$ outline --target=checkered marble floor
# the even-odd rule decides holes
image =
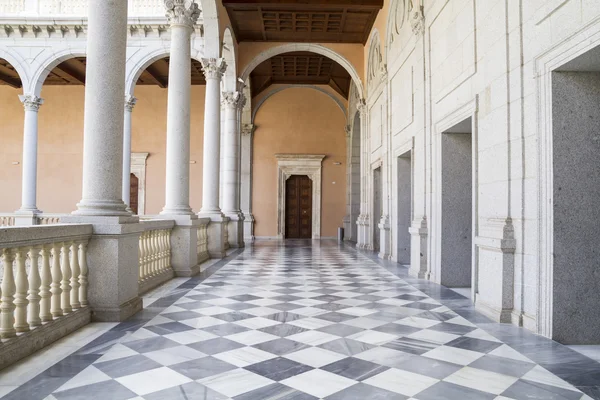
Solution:
[[[155,400],[188,399],[282,400],[403,399],[425,400],[444,399],[592,399],[576,388],[432,298],[416,287],[352,249],[331,244],[318,246],[300,245],[260,245],[248,248],[207,278],[180,289],[177,299],[127,336],[90,347],[80,353],[80,357],[98,355],[75,375],[57,387],[47,399],[140,399]]]

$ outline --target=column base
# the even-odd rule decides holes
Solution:
[[[131,216],[132,214],[126,210],[127,206],[122,200],[83,200],[76,205],[78,209],[72,213],[72,215],[81,216],[99,216],[103,217],[105,216],[109,217],[114,216]]]
[[[21,209],[17,210],[14,214],[15,226],[29,226],[38,225],[39,220],[38,217],[43,212],[37,209]]]
[[[229,247],[228,238],[228,228],[229,218],[220,213],[200,213],[197,215],[201,218],[209,218],[211,221],[208,226],[208,251],[210,258],[221,259],[226,256],[226,251]]]
[[[224,213],[229,218],[229,222],[227,227],[228,231],[228,242],[230,248],[241,248],[245,247],[244,238],[244,216],[241,212],[234,213]]]
[[[409,232],[411,236],[411,259],[409,271],[409,275],[416,278],[429,280],[431,276],[428,270],[427,259],[427,244],[428,236],[427,221],[425,217],[421,218],[416,218],[409,229]]]
[[[139,258],[138,253],[140,236],[144,228],[138,223],[138,218],[130,216],[96,217],[71,215],[61,218],[61,222],[92,224],[92,236],[87,246],[89,271],[88,276],[89,285],[88,290],[88,296],[93,321],[114,322],[121,322],[142,309],[142,299],[138,296],[139,282]]]
[[[167,209],[166,205],[161,212],[158,214],[162,216],[167,216],[171,217],[176,218],[179,216],[194,216],[196,215],[191,208],[192,207],[186,206],[182,206],[168,207]]]
[[[254,231],[254,220],[255,222],[254,216],[250,213],[244,213],[244,220],[243,224],[244,228],[244,241],[247,242],[252,242],[255,240]]]

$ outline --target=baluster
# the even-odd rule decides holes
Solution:
[[[152,230],[151,233],[152,262],[151,261],[152,270],[152,274],[153,276],[157,275],[158,271],[157,262],[158,255],[157,236],[157,230]]]
[[[78,252],[79,245],[77,241],[73,241],[71,245],[71,270],[72,274],[71,281],[71,288],[70,297],[71,305],[73,309],[77,309],[81,308],[81,304],[79,300],[79,288],[80,286],[79,281],[80,277],[79,254],[79,250]]]
[[[28,301],[27,299],[28,285],[26,269],[26,262],[27,250],[24,248],[18,248],[16,251],[15,263],[16,261],[16,290],[14,295],[15,315],[15,322],[14,327],[17,332],[25,332],[29,331],[29,326],[27,322],[27,311]]]
[[[70,241],[62,243],[61,257],[62,277],[61,285],[62,293],[61,302],[63,313],[69,313],[73,311],[70,301],[70,296],[71,288],[70,281],[72,274],[70,264]]]
[[[42,321],[40,317],[40,303],[41,297],[40,293],[41,283],[38,261],[39,262],[40,247],[32,247],[30,250],[30,254],[31,266],[29,276],[29,287],[27,300],[29,301],[28,311],[27,312],[29,327],[32,328],[42,325]]]
[[[11,338],[16,336],[16,331],[14,327],[15,318],[14,317],[14,313],[15,306],[13,302],[13,298],[16,289],[14,280],[13,269],[13,265],[14,253],[9,249],[3,249],[2,254],[2,259],[4,271],[3,274],[3,279],[1,287],[2,291],[2,296],[0,306],[0,337],[4,339]]]
[[[81,307],[89,306],[87,294],[88,290],[88,271],[89,271],[87,263],[87,242],[81,241],[78,246],[79,263],[80,267],[79,284],[79,298]]]
[[[59,243],[54,243],[52,249],[52,264],[51,277],[52,281],[51,286],[51,290],[52,295],[51,300],[51,313],[54,319],[63,315],[63,311],[61,305],[61,296],[62,292],[61,288],[62,274],[60,266],[60,250],[61,248]]]
[[[166,265],[167,269],[172,267],[171,262],[171,245],[170,238],[172,230],[170,230],[172,229],[166,230]]]
[[[166,241],[168,236],[168,232],[166,229],[160,231],[161,233],[161,242],[160,240],[161,247],[160,245],[161,250],[160,255],[161,253],[161,260],[160,265],[161,271],[162,271],[166,270],[168,266],[166,260],[167,262],[166,252],[167,254],[167,246]]]
[[[51,296],[50,287],[52,280],[52,276],[50,268],[50,254],[48,245],[44,245],[41,249],[42,262],[41,271],[40,300],[40,318],[42,322],[47,322],[52,320],[52,315],[50,311],[50,304]]]
[[[144,231],[142,235],[141,242],[142,247],[143,251],[142,262],[142,273],[143,279],[147,279],[148,277],[149,272],[148,267],[148,231]]]

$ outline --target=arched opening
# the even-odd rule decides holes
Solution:
[[[141,178],[144,182],[139,181],[137,186],[145,188],[144,192],[139,194],[145,198],[138,198],[138,204],[144,204],[144,214],[154,215],[159,213],[165,204],[166,156],[167,109],[168,101],[169,69],[170,57],[166,54],[161,54],[147,60],[139,70],[133,72],[131,76],[135,80],[126,85],[131,94],[135,93],[136,103],[131,115],[131,154],[142,153],[148,153],[145,176]],[[202,163],[205,87],[206,83],[201,62],[192,57],[190,74],[191,90],[191,107],[190,124],[191,128],[190,157],[190,183],[190,201],[195,209],[199,209],[202,193]]]
[[[21,167],[23,132],[23,107],[17,96],[22,94],[22,80],[16,69],[8,60],[0,58],[0,119],[2,123],[0,130],[0,159],[4,167],[0,169],[0,180],[6,189],[0,197],[0,212],[11,212],[17,209],[20,203],[21,173]]]

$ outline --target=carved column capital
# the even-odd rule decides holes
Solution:
[[[357,108],[361,116],[362,117],[366,116],[368,109],[365,99],[361,99],[358,101]]]
[[[202,58],[201,61],[202,65],[202,69],[204,73],[206,79],[216,79],[220,80],[226,69],[227,65],[224,58]]]
[[[253,124],[243,124],[241,128],[241,132],[242,136],[251,136],[254,132],[256,130],[257,126]]]
[[[125,95],[125,110],[129,112],[132,112],[134,107],[135,106],[137,102],[137,98],[131,95]]]
[[[195,3],[195,0],[164,0],[164,4],[166,9],[166,16],[170,25],[184,25],[190,28],[192,28],[197,21],[200,15],[200,10],[198,4]]]
[[[413,33],[417,36],[423,35],[425,31],[425,25],[423,7],[418,5],[412,12],[410,17],[410,21]]]
[[[238,107],[241,111],[245,106],[247,101],[247,98],[242,92],[239,100],[238,103]]]
[[[233,109],[237,108],[241,100],[242,96],[240,92],[234,91],[236,92],[222,92],[222,98],[221,103],[225,108],[229,108]]]
[[[19,95],[19,98],[23,105],[26,111],[31,111],[38,112],[40,106],[43,104],[44,100],[41,98],[34,95],[28,95],[30,94],[26,95]]]
[[[352,128],[350,125],[346,125],[348,126],[345,126],[344,131],[345,129],[346,137],[349,138],[351,136]]]

